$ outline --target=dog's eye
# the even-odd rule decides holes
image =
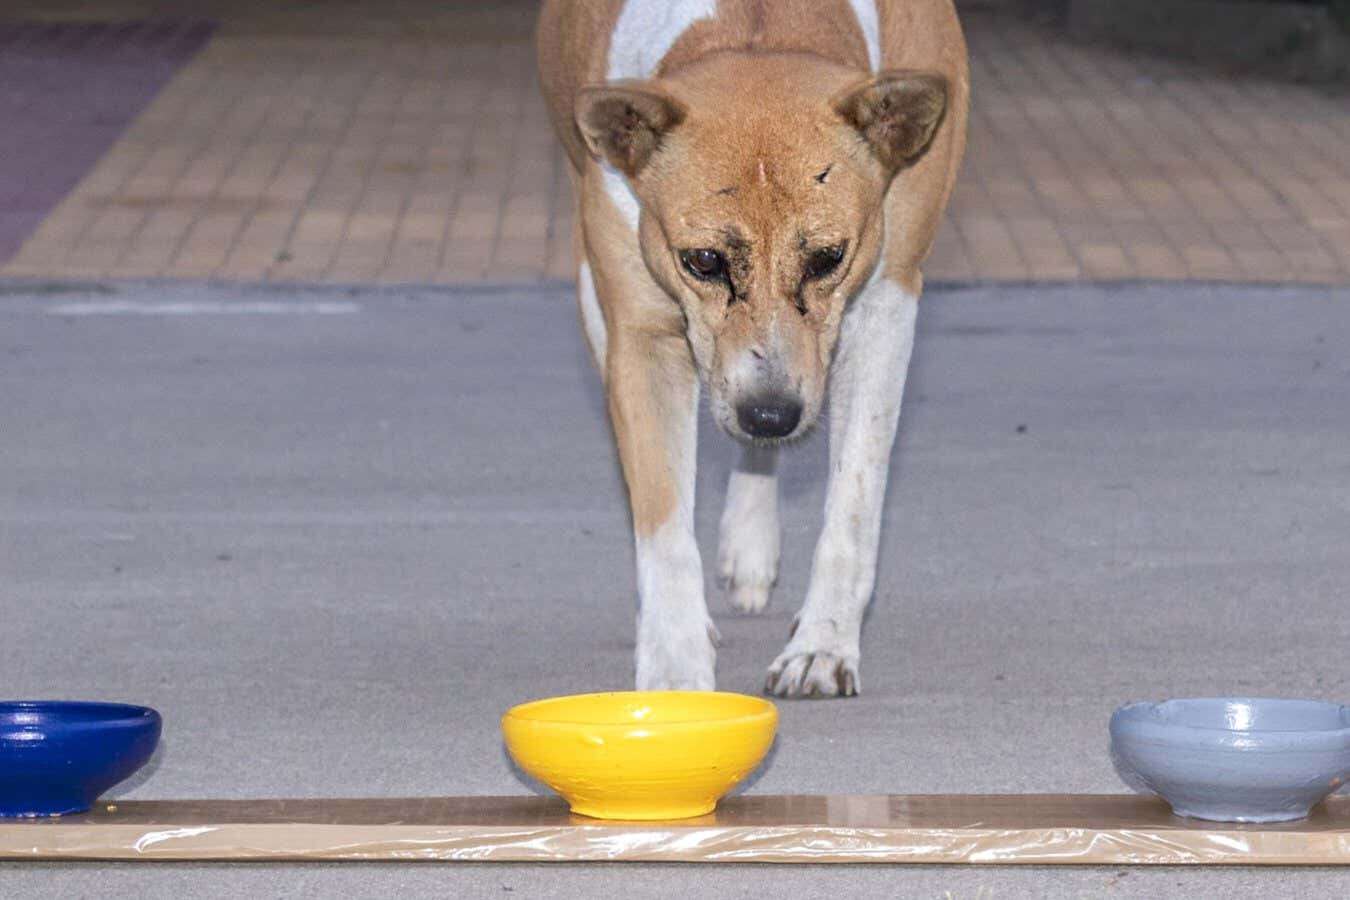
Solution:
[[[686,270],[695,277],[707,281],[720,281],[725,279],[727,270],[725,257],[718,251],[706,248],[680,251],[680,257],[681,261]]]
[[[825,277],[836,270],[844,258],[845,249],[843,245],[820,248],[812,252],[807,258],[804,269],[804,277],[808,280],[815,280]]]

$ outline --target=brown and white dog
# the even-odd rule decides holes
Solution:
[[[884,491],[911,351],[925,259],[953,184],[964,146],[968,103],[967,52],[952,0],[545,0],[537,36],[542,85],[554,124],[570,159],[578,214],[578,288],[582,323],[602,376],[632,508],[639,598],[635,681],[640,689],[714,689],[716,635],[705,604],[702,566],[693,526],[697,415],[702,384],[721,427],[744,444],[722,515],[718,568],[735,608],[762,611],[777,574],[779,547],[775,466],[778,448],[812,429],[829,394],[830,473],[823,531],[816,548],[809,589],[789,643],[769,668],[766,690],[779,696],[838,696],[859,691],[860,624],[873,591]]]

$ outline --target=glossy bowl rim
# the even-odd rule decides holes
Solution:
[[[745,724],[776,724],[778,717],[777,706],[766,698],[729,691],[607,691],[561,695],[528,701],[512,706],[502,717],[503,724],[510,721],[537,726],[551,727],[625,729],[640,728],[682,730],[692,728],[705,728],[711,725],[728,727]],[[587,722],[561,718],[539,718],[522,714],[531,708],[565,700],[584,700],[604,697],[643,696],[649,695],[708,697],[713,696],[730,696],[753,701],[760,707],[757,711],[728,716],[712,716],[676,722],[645,723],[629,720],[619,720],[599,722]]]
[[[139,727],[162,722],[162,715],[152,707],[111,701],[53,700],[0,700],[0,729],[8,733],[16,731],[40,731],[56,734],[79,731]],[[54,717],[43,723],[17,723],[6,719],[10,714],[24,711],[37,711]],[[68,718],[63,714],[96,709],[115,714],[105,718],[91,719]],[[0,733],[0,741],[6,737],[5,733]]]
[[[119,721],[126,719],[147,718],[159,715],[158,711],[151,707],[118,701],[82,700],[30,700],[0,699],[0,713],[10,710],[21,709],[39,709],[59,712],[64,710],[99,709],[123,713],[118,717],[98,721]]]
[[[1113,742],[1145,741],[1149,743],[1221,751],[1254,752],[1350,752],[1350,706],[1317,699],[1235,696],[1174,697],[1163,701],[1139,701],[1122,705],[1112,714],[1110,729]],[[1243,730],[1158,720],[1149,714],[1167,703],[1202,702],[1266,704],[1300,703],[1324,706],[1338,711],[1344,724],[1337,728],[1312,728],[1297,730]]]

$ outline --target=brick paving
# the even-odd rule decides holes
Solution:
[[[0,276],[107,278],[207,278],[246,281],[361,283],[446,283],[572,279],[570,187],[535,87],[530,35],[534,4],[394,0],[380,4],[205,0],[192,13],[221,23],[215,35],[178,73],[2,267]],[[931,280],[1047,280],[1189,279],[1350,284],[1350,95],[1334,90],[1227,76],[1209,69],[1070,43],[1050,30],[985,10],[966,14],[975,96],[968,162],[927,270]],[[170,0],[48,3],[10,11],[12,18],[172,18]]]
[[[173,74],[203,46],[211,31],[209,24],[189,22],[153,24],[126,20],[118,23],[0,22],[0,150],[0,260],[10,257],[37,225],[111,146],[126,125],[144,108]]]

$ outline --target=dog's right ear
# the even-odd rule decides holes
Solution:
[[[594,157],[606,161],[630,177],[636,176],[660,145],[662,138],[685,118],[685,110],[678,102],[645,82],[617,82],[607,85],[582,88],[576,101],[576,122],[589,150]]]

